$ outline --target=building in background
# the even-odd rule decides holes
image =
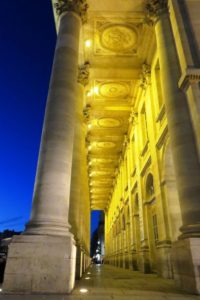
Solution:
[[[91,240],[91,250],[90,254],[93,262],[96,263],[103,263],[104,259],[105,252],[104,237],[105,232],[104,223],[104,215],[103,211],[102,211],[99,218],[99,221],[97,229],[93,232]]]

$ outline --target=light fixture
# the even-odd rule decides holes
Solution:
[[[90,144],[88,147],[88,150],[91,150],[92,148],[92,146]]]
[[[91,278],[89,277],[85,277],[86,280],[89,280]]]
[[[97,96],[99,92],[99,90],[98,86],[95,86],[94,88],[94,92]]]
[[[91,46],[91,40],[86,40],[85,42],[85,46],[88,48],[92,47]]]
[[[92,95],[91,91],[87,91],[86,95],[88,96],[86,97],[90,97]]]
[[[92,273],[89,272],[86,274],[90,275]]]
[[[3,291],[1,287],[0,290],[1,293]]]
[[[92,126],[93,125],[89,123],[87,126],[89,130]]]
[[[87,289],[83,288],[81,288],[80,291],[82,293],[87,293],[89,291]]]

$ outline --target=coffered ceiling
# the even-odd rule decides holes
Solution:
[[[106,209],[111,197],[116,171],[119,165],[119,161],[123,148],[125,136],[129,127],[129,119],[131,110],[134,106],[134,96],[136,87],[141,73],[143,62],[150,62],[155,45],[155,41],[152,27],[148,26],[145,21],[144,6],[144,1],[140,0],[88,0],[89,7],[87,21],[83,26],[80,41],[80,65],[87,61],[90,65],[90,73],[89,84],[85,89],[84,109],[85,121],[87,125],[86,145],[87,149],[88,168],[88,172],[90,191],[91,209]]]
[[[90,64],[90,80],[85,92],[85,105],[84,112],[86,117],[87,127],[87,131],[86,144],[88,156],[88,172],[90,189],[91,209],[106,209],[111,197],[117,169],[119,165],[119,160],[122,153],[125,136],[130,125],[129,120],[130,114],[134,104],[134,95],[137,84],[140,77],[142,64],[150,60],[154,46],[154,37],[152,28],[145,23],[145,16],[143,10],[144,1],[120,0],[89,0],[88,22],[83,26],[83,31],[81,39],[83,54],[83,61],[88,61]]]

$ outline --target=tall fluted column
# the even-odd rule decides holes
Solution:
[[[149,0],[146,6],[150,16],[154,19],[159,60],[160,64],[162,88],[165,101],[167,117],[173,157],[181,210],[182,215],[183,225],[180,229],[182,233],[180,237],[181,240],[175,243],[173,247],[173,254],[175,278],[181,287],[189,291],[200,292],[200,287],[196,286],[196,281],[200,280],[199,276],[198,267],[200,263],[200,256],[194,247],[200,246],[200,167],[193,129],[186,96],[182,90],[178,88],[178,83],[181,76],[179,61],[174,38],[171,26],[169,14],[168,0]]]
[[[38,163],[33,198],[31,217],[29,222],[23,235],[14,238],[11,244],[5,273],[4,288],[5,292],[36,293],[68,293],[73,289],[75,277],[75,270],[76,248],[74,242],[73,236],[69,231],[70,226],[68,222],[73,147],[75,120],[75,104],[77,100],[77,77],[79,49],[79,39],[82,20],[85,16],[87,8],[86,0],[57,0],[56,8],[59,18],[59,27],[47,102]]]
[[[27,226],[25,234],[46,234],[67,235],[69,226],[68,221],[68,217],[72,163],[73,145],[75,122],[75,104],[77,100],[77,80],[79,45],[79,38],[81,23],[80,13],[87,7],[81,3],[84,1],[72,1],[58,1],[57,10],[60,16],[60,23],[55,53],[47,103],[44,123],[38,165],[34,191],[32,212],[31,213],[31,219]]]
[[[89,64],[85,63],[84,65],[79,67],[77,89],[77,95],[75,112],[76,118],[75,131],[74,138],[73,155],[72,172],[72,176],[70,196],[70,202],[69,219],[72,226],[71,230],[75,237],[77,249],[76,266],[76,279],[80,278],[82,275],[82,249],[83,243],[82,238],[86,239],[86,233],[82,237],[82,233],[84,230],[81,220],[84,220],[88,218],[87,212],[84,208],[86,205],[82,189],[84,178],[86,174],[82,174],[82,167],[84,160],[86,160],[85,154],[83,150],[83,142],[85,145],[85,140],[83,124],[83,110],[84,90],[84,86],[88,84],[89,72]]]

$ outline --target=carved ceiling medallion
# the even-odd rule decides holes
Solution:
[[[92,159],[92,164],[93,162],[96,163],[101,163],[108,164],[113,163],[113,159],[108,159],[110,158],[106,159],[108,158],[95,158],[97,159]]]
[[[98,125],[103,128],[113,128],[120,127],[121,123],[121,121],[117,119],[111,118],[102,118],[98,120]]]
[[[97,147],[103,149],[101,148],[111,149],[109,148],[113,148],[117,145],[113,142],[98,142],[97,145]]]
[[[113,98],[117,99],[120,98],[127,98],[130,92],[130,86],[125,82],[108,82],[100,84],[99,89],[99,96],[108,98],[112,99]]]
[[[134,30],[130,27],[122,25],[113,25],[104,29],[100,37],[100,42],[103,48],[107,49],[111,51],[119,53],[122,52],[122,53],[127,51],[131,49],[134,47],[137,41],[137,34],[135,30]]]
[[[108,19],[96,19],[95,26],[95,55],[117,55],[122,56],[120,55],[130,56],[137,55],[138,47],[140,40],[140,31],[141,23],[135,23],[135,20],[129,19],[112,19],[106,18]]]

